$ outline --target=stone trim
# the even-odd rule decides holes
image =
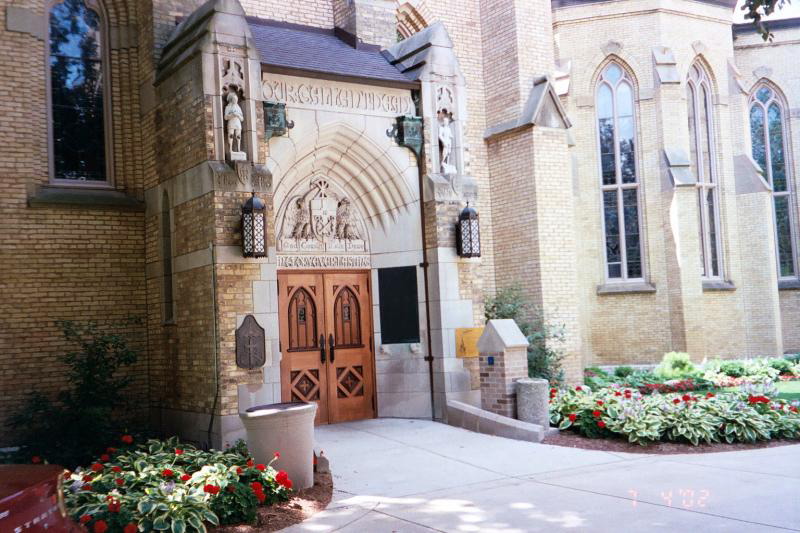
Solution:
[[[778,280],[778,290],[800,290],[800,279],[784,279],[782,280]]]
[[[617,283],[611,282],[597,286],[597,294],[600,295],[625,294],[632,294],[653,293],[657,292],[656,285],[648,282],[629,282]]]
[[[702,280],[702,287],[703,291],[735,291],[736,289],[735,285],[731,281],[717,280]]]
[[[6,7],[6,30],[14,32],[26,33],[40,40],[45,40],[47,36],[47,18],[34,12],[30,9],[18,6],[10,5]]]
[[[213,264],[212,263],[212,252],[210,247],[197,250],[173,257],[173,274],[178,273]]]
[[[490,140],[497,136],[520,129],[535,126],[568,129],[572,125],[554,87],[553,81],[550,76],[542,76],[535,79],[528,99],[522,111],[517,119],[507,121],[487,127],[484,133],[484,140]],[[558,125],[550,121],[545,123],[546,117],[558,117]],[[549,107],[550,113],[542,112]]]
[[[122,192],[111,189],[97,189],[53,186],[41,186],[34,194],[28,198],[28,206],[34,208],[52,207],[65,205],[93,209],[105,209],[114,208],[122,210],[145,211],[145,203]]]

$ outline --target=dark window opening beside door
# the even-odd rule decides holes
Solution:
[[[379,303],[381,330],[381,344],[416,343],[420,342],[418,301],[417,290],[417,275],[415,266],[378,269]]]

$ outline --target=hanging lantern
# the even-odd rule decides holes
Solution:
[[[481,253],[480,246],[480,237],[479,218],[478,214],[474,209],[470,207],[468,201],[467,205],[460,214],[456,229],[457,245],[457,252],[460,257],[480,257]]]
[[[253,192],[251,197],[242,205],[242,248],[244,257],[266,257],[266,204]]]

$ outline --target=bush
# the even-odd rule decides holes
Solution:
[[[118,375],[121,370],[135,363],[138,354],[128,345],[128,340],[124,335],[102,332],[94,322],[83,324],[66,321],[56,323],[61,327],[66,340],[79,348],[58,358],[69,367],[62,381],[72,386],[60,392],[55,402],[39,392],[31,394],[20,411],[10,417],[8,425],[17,430],[20,436],[20,451],[9,459],[15,462],[29,462],[32,456],[38,456],[50,462],[72,467],[86,462],[103,448],[105,444],[129,426],[132,420],[124,415],[129,412],[123,394],[132,377]],[[123,328],[139,321],[133,320],[116,326]]]
[[[769,362],[770,367],[778,371],[780,375],[789,375],[793,373],[793,369],[794,365],[790,361],[783,359],[775,358],[777,359],[770,359]]]
[[[564,343],[564,334],[563,327],[550,324],[532,311],[532,306],[528,303],[520,287],[512,287],[498,290],[495,296],[486,296],[484,310],[486,320],[497,319],[513,319],[529,341],[528,354],[528,373],[530,377],[537,377],[546,379],[552,384],[560,384],[563,380],[562,360],[564,356],[559,346]],[[534,315],[534,322],[528,322],[525,317]]]
[[[777,438],[800,439],[800,416],[797,406],[783,400],[768,398],[769,391],[747,388],[731,393],[696,395],[689,393],[643,395],[635,390],[623,388],[605,388],[593,393],[588,387],[580,387],[551,391],[550,410],[550,423],[562,430],[571,429],[592,438],[620,436],[643,445],[658,441],[688,442],[695,445],[701,442],[752,442]]]
[[[278,455],[267,465],[259,464],[241,453],[199,450],[191,446],[179,443],[175,438],[166,441],[150,440],[138,446],[131,445],[132,437],[124,435],[120,448],[109,448],[89,466],[65,475],[65,503],[70,516],[82,523],[91,531],[105,530],[109,533],[160,530],[204,532],[206,522],[215,525],[255,521],[257,505],[288,500],[292,483],[284,472],[275,470],[272,466]]]
[[[670,352],[665,354],[661,362],[654,371],[655,375],[666,380],[677,379],[681,379],[691,377],[697,374],[697,369],[692,363],[688,353],[680,352]]]
[[[742,362],[738,361],[726,361],[720,364],[720,372],[730,377],[736,378],[741,377],[745,375],[745,368]]]
[[[625,378],[629,376],[634,373],[634,369],[629,366],[619,366],[614,369],[614,375],[619,378]]]

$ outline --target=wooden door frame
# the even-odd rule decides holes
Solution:
[[[280,287],[279,282],[282,274],[293,274],[322,275],[324,280],[325,274],[362,274],[366,275],[368,287],[369,303],[368,309],[369,315],[369,334],[370,338],[369,347],[370,356],[372,361],[371,370],[371,378],[373,383],[371,400],[373,407],[373,418],[378,418],[377,385],[377,376],[375,346],[373,309],[374,305],[373,294],[372,269],[278,269],[276,273],[276,282],[277,292],[276,297],[280,296]],[[279,338],[281,328],[280,321],[287,319],[283,316],[285,310],[278,308],[279,332]],[[284,347],[281,345],[281,364],[285,354]],[[281,366],[281,387],[283,387],[283,371]]]

